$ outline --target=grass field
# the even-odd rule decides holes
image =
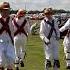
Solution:
[[[20,70],[44,70],[44,58],[45,60],[44,55],[43,44],[41,40],[38,35],[34,35],[36,36],[30,36],[29,40],[28,38],[28,43],[26,48],[27,54],[25,61],[25,67],[24,68],[20,68]],[[66,70],[65,67],[65,63],[63,49],[62,40],[60,40],[59,54],[59,57],[61,65],[60,70]],[[52,70],[52,69],[51,68],[51,70]]]

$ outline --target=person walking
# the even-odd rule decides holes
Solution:
[[[12,17],[10,15],[10,4],[7,2],[2,2],[0,5],[0,14],[1,12],[0,21],[0,70],[4,70],[5,65],[7,69],[8,70],[13,70],[13,66],[15,59],[15,50],[13,45],[14,43],[13,39],[14,37],[13,31],[14,29],[12,23]]]
[[[25,10],[23,9],[19,9],[16,15],[16,18],[15,16],[13,20],[14,30],[14,43],[16,56],[16,63],[15,67],[18,69],[19,66],[18,66],[20,62],[22,68],[23,66],[24,68],[24,64],[23,60],[25,57],[26,53],[25,48],[28,36],[30,32],[30,26],[25,16],[26,14]]]
[[[64,47],[64,51],[66,59],[66,68],[69,69],[70,69],[70,17],[67,22],[66,22],[64,26],[63,26],[59,29],[61,33],[62,32],[66,30],[67,30],[67,33],[64,39],[63,43]]]
[[[60,64],[58,56],[58,49],[59,45],[58,41],[60,37],[60,34],[57,22],[57,20],[52,17],[53,13],[53,12],[52,8],[48,8],[47,10],[45,7],[44,12],[45,18],[41,21],[40,26],[40,37],[44,43],[45,59],[45,70],[50,70],[48,69],[52,66],[51,61],[51,56],[53,59],[53,66],[54,70],[58,70],[59,67],[60,69]]]

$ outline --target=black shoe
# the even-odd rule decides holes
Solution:
[[[19,67],[16,67],[16,70],[19,70]]]
[[[24,67],[24,64],[22,60],[20,63],[21,67]]]
[[[59,60],[54,60],[54,64],[53,67],[57,66],[55,67],[60,68],[60,64]]]
[[[6,69],[9,70],[14,70],[12,69]]]
[[[66,69],[70,69],[70,66],[67,66]]]
[[[4,67],[0,67],[0,70],[4,70]]]
[[[52,67],[51,62],[52,61],[47,60],[46,64],[46,68],[49,67],[49,68]]]

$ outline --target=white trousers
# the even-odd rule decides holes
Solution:
[[[0,41],[0,65],[4,66],[8,66],[14,64],[15,58],[15,50],[13,45],[11,44],[13,43],[5,42],[7,43],[3,42],[1,43]]]
[[[47,44],[44,45],[45,57],[46,59],[50,60],[51,58],[51,57],[56,60],[58,60],[58,48],[59,44],[57,40],[53,37],[50,39],[50,44],[46,45]]]
[[[25,48],[27,37],[22,35],[21,35],[14,37],[14,42],[15,48],[16,60],[19,56],[19,58],[23,59],[25,55]]]
[[[67,66],[70,66],[70,37],[67,37],[67,35],[64,39],[63,46],[64,44],[64,51],[66,58],[66,62]]]

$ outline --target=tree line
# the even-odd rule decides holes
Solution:
[[[43,13],[43,9],[42,11],[36,10],[29,10],[31,11],[26,11],[28,15],[29,14],[34,14],[39,13]],[[70,13],[70,11],[68,11],[61,9],[57,10],[57,9],[52,10],[55,12],[53,13]],[[12,14],[16,14],[18,10],[15,10],[11,9],[10,13]]]

